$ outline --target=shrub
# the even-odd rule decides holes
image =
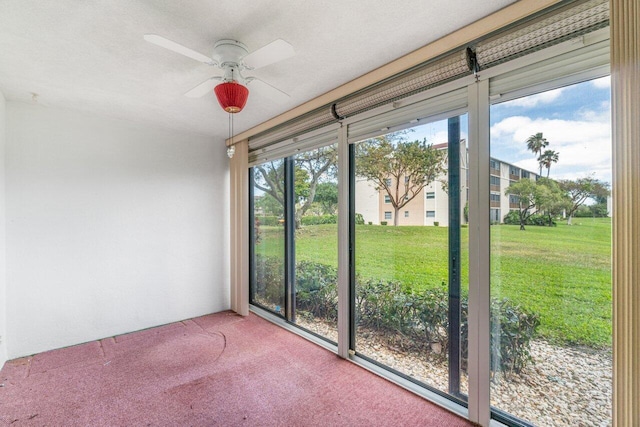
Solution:
[[[310,215],[301,217],[301,224],[304,226],[312,225],[331,224],[337,224],[337,215],[332,214],[330,215]]]
[[[256,216],[256,220],[258,220],[261,226],[275,226],[279,225],[279,219],[281,219],[277,216]]]
[[[495,371],[497,367],[506,372],[520,372],[531,360],[529,349],[529,343],[540,323],[539,316],[532,313],[507,299],[498,299],[492,298],[491,303],[491,338],[490,343],[492,351],[491,370]]]
[[[400,282],[357,278],[355,309],[356,324],[371,330],[393,343],[400,340],[404,346],[423,353],[430,352],[445,358],[448,350],[448,314],[449,306],[447,286],[444,282],[435,287],[416,292],[406,289]],[[518,372],[530,362],[529,346],[539,324],[539,316],[528,311],[509,300],[492,298],[491,303],[491,344],[492,352],[491,371]],[[337,321],[337,270],[333,267],[314,262],[304,261],[296,264],[296,304],[299,311],[307,312],[316,318]],[[258,257],[258,264],[262,266],[258,280],[259,285],[257,291],[273,305],[282,305],[283,281],[282,260]],[[468,313],[468,299],[465,295],[461,299],[461,362],[463,370],[467,367]],[[441,351],[433,351],[438,346]]]
[[[525,225],[542,226],[549,226],[549,219],[548,215],[540,214],[533,214],[525,221]],[[515,210],[511,210],[508,214],[504,216],[503,223],[510,225],[520,225],[519,213]],[[556,226],[555,221],[552,221],[552,226]]]
[[[365,221],[363,215],[359,213],[356,213],[355,216],[355,221],[356,225],[364,225],[365,223]]]
[[[296,304],[298,309],[310,312],[315,316],[331,321],[337,321],[337,304],[338,300],[337,285],[337,270],[333,267],[322,264],[304,261],[297,264],[296,269]]]
[[[256,263],[256,280],[252,285],[254,294],[265,303],[282,306],[284,305],[284,268],[283,259],[274,257],[267,257],[257,256]]]
[[[385,226],[389,223],[386,221],[381,221],[380,224],[384,226]]]
[[[439,221],[434,221],[433,225],[437,227],[438,225],[439,227]]]

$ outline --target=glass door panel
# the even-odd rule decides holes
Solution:
[[[611,209],[611,152],[609,94],[609,78],[604,78],[561,88],[495,105],[491,107],[491,297],[491,403],[496,417],[513,417],[540,425],[609,425],[611,421]]]
[[[253,240],[251,261],[252,265],[252,273],[250,293],[250,302],[268,309],[280,315],[285,316],[285,209],[285,195],[284,186],[285,162],[283,158],[271,162],[255,166],[251,170],[251,187],[253,211],[252,215],[253,225],[252,236]]]
[[[293,157],[295,182],[294,188],[295,226],[295,291],[294,312],[289,320],[337,344],[337,317],[338,295],[337,281],[338,243],[337,225],[338,203],[337,162],[337,150],[335,144],[297,154]]]
[[[355,207],[352,242],[355,249],[354,305],[355,336],[351,338],[357,354],[392,369],[411,380],[425,384],[437,391],[465,401],[467,392],[466,365],[468,271],[467,146],[466,139],[467,115],[435,122],[357,142],[352,149],[355,167],[352,175]]]

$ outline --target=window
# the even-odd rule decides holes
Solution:
[[[250,170],[250,199],[252,203],[250,238],[250,303],[285,318],[289,322],[314,333],[330,342],[337,342],[337,301],[325,301],[321,310],[310,298],[310,292],[315,289],[317,277],[321,277],[325,286],[337,286],[337,273],[333,270],[337,264],[337,223],[326,223],[321,219],[337,215],[337,153],[335,145],[329,145],[253,166]],[[296,229],[303,229],[314,238],[296,233]],[[311,281],[308,271],[320,272]],[[305,177],[304,186],[298,185],[300,177]],[[298,203],[286,202],[294,200]]]
[[[391,229],[399,219],[390,211],[384,212],[384,220],[389,222],[386,227],[354,226],[353,247],[352,297],[354,333],[350,349],[358,355],[400,372],[420,384],[425,384],[460,401],[465,401],[467,393],[466,371],[460,356],[466,346],[463,336],[463,300],[468,288],[466,229],[461,226],[465,204],[462,188],[466,187],[467,176],[463,167],[466,142],[460,135],[466,128],[466,114],[413,127],[410,137],[401,133],[385,135],[374,140],[357,141],[351,145],[354,168],[352,180],[365,175],[370,176],[381,169],[379,162],[388,162],[381,154],[390,148],[397,150],[407,147],[416,139],[430,138],[434,135],[446,135],[446,139],[433,141],[439,144],[451,144],[454,148],[433,148],[430,143],[419,146],[420,152],[413,154],[429,164],[396,163],[398,168],[409,167],[436,170],[437,174],[430,175],[425,182],[408,181],[409,195],[444,184],[454,196],[441,199],[444,206],[436,219],[436,211],[423,208],[425,199],[412,199],[418,213],[424,210],[428,219],[413,218],[411,230]],[[366,211],[370,186],[358,185],[356,180],[354,213]],[[438,312],[425,316],[419,313],[432,303]],[[408,219],[411,215],[411,209],[405,208],[394,214]],[[431,199],[435,198],[435,191],[428,191],[424,197]],[[428,300],[416,298],[427,290]],[[389,317],[390,309],[404,312]],[[401,193],[399,198],[403,203],[409,200]],[[396,176],[418,176],[412,172]],[[448,229],[433,226],[446,225]],[[411,367],[406,363],[411,359]]]
[[[440,99],[445,89],[425,90],[389,113],[352,114],[341,136],[342,149],[350,152],[340,191],[349,196],[348,213],[341,213],[340,224],[345,225],[348,214],[350,229],[341,239],[341,256],[339,264],[323,252],[328,272],[338,264],[352,276],[338,285],[342,293],[351,295],[340,314],[350,322],[350,335],[341,341],[341,356],[349,353],[402,374],[403,379],[428,388],[464,407],[466,399],[465,349],[485,360],[492,379],[473,378],[479,386],[469,400],[482,406],[486,396],[492,407],[481,407],[479,412],[490,411],[493,419],[507,425],[580,425],[586,419],[595,425],[609,425],[611,359],[610,228],[604,193],[594,195],[573,214],[580,216],[580,226],[568,227],[557,207],[567,204],[546,177],[553,181],[592,176],[606,189],[610,155],[608,113],[608,81],[588,82],[588,78],[605,73],[609,54],[606,27],[581,44],[565,43],[554,45],[552,54],[540,62],[520,55],[516,65],[501,61],[504,72],[488,73],[469,86],[466,81]],[[447,173],[438,175],[438,180],[424,187],[425,198],[413,201],[412,208],[403,207],[403,192],[398,196],[398,210],[387,211],[391,206],[380,207],[380,183],[389,187],[399,184],[392,175],[369,181],[358,173],[367,143],[395,137],[393,133],[380,136],[380,129],[402,129],[407,126],[418,133],[426,123],[435,127],[424,135],[428,142],[448,153],[445,127],[436,128],[448,121],[429,123],[429,117],[444,117],[443,110],[459,114],[469,106],[477,129],[464,133],[466,116],[451,117],[460,120],[458,141],[469,140],[469,151],[462,150],[459,178],[450,173],[458,168],[445,164]],[[449,299],[437,302],[440,324],[398,323],[405,312],[377,331],[384,318],[366,318],[386,300],[372,284],[402,284],[397,288],[390,287],[400,303],[407,302],[403,289],[419,287]],[[293,233],[293,222],[287,213],[274,219],[282,228],[261,227],[272,215],[256,190],[251,211],[261,219],[259,240],[269,232],[269,241],[262,240],[251,247],[279,268],[277,260],[294,239],[296,257],[302,258],[318,248],[307,249],[303,237],[334,225],[324,223],[311,233]],[[252,299],[274,311],[280,307],[268,302],[284,300],[285,316],[289,316],[290,281],[304,283],[305,275],[284,279],[262,273],[264,281],[272,280],[266,293],[263,283],[252,284]],[[561,158],[539,165],[538,154],[526,148],[525,140],[541,131]],[[517,186],[550,186],[534,194],[537,205],[522,213],[527,197]],[[479,329],[491,342],[471,348],[465,344],[466,333],[477,338]],[[409,186],[420,175],[403,172],[396,176]],[[586,158],[600,158],[602,168],[583,167]],[[491,304],[473,307],[466,295],[474,295]],[[306,201],[304,192],[289,201],[297,210]],[[447,108],[417,116],[415,112],[439,104]],[[414,225],[393,229],[394,222],[405,224],[412,209]],[[298,260],[284,256],[283,275]],[[413,325],[418,325],[421,336],[406,338]],[[255,158],[264,158],[261,147],[269,145],[255,143]],[[468,313],[480,328],[465,328]],[[472,258],[465,253],[467,241],[475,244]],[[329,281],[329,300],[335,301],[334,282]],[[466,280],[474,279],[474,293],[468,292]],[[579,159],[580,167],[567,168],[569,161]],[[509,50],[499,47],[488,54],[498,55]],[[576,86],[561,86],[570,81],[584,81]],[[597,356],[594,363],[586,361],[586,354]],[[409,110],[418,122],[403,116]],[[416,355],[408,367],[406,356]],[[258,264],[251,271],[259,271],[265,265]],[[483,121],[490,108],[489,123]],[[460,303],[460,312],[455,307],[456,297]],[[425,239],[423,228],[432,233]],[[563,357],[541,357],[563,353]]]
[[[256,166],[251,171],[252,183],[251,187],[253,206],[253,255],[252,259],[253,267],[250,289],[250,300],[253,304],[261,306],[270,310],[281,316],[285,316],[285,254],[284,249],[285,235],[284,218],[285,214],[284,207],[278,200],[282,200],[285,177],[285,159],[280,159]]]
[[[559,154],[542,165],[542,176],[550,179],[528,180],[532,172],[511,166],[510,173],[525,178],[510,184],[509,206],[511,210],[500,227],[490,227],[490,296],[492,301],[506,301],[515,310],[522,310],[518,334],[529,341],[531,362],[507,336],[515,325],[506,318],[494,319],[491,334],[497,338],[490,345],[494,371],[490,387],[490,398],[495,418],[506,412],[535,425],[579,425],[585,412],[593,425],[610,425],[611,367],[611,219],[607,216],[606,201],[611,181],[611,156],[609,95],[608,80],[589,81],[493,105],[490,111],[492,128],[501,128],[501,133],[491,133],[491,154],[508,162],[534,165],[537,174],[539,153],[527,148],[529,140],[535,146],[537,135],[546,139],[542,154],[548,150]],[[570,226],[572,215],[567,205],[567,190],[587,177],[597,190],[589,196],[590,201],[575,209],[581,212],[580,227]],[[511,363],[554,374],[538,376],[535,382],[519,382],[520,375],[503,361],[507,353],[511,354]],[[532,118],[536,123],[525,138],[514,137],[523,130],[510,124],[515,117],[519,120]],[[518,403],[513,397],[512,387],[518,387],[519,393],[540,397]],[[491,221],[497,221],[500,211],[491,211]],[[533,320],[536,315],[540,326],[524,326]],[[553,97],[553,103],[538,102]],[[555,411],[563,418],[549,416]],[[593,364],[599,369],[584,369]],[[566,359],[560,358],[561,354],[571,355]],[[581,203],[574,199],[573,207]],[[570,412],[559,408],[573,408]],[[549,228],[550,220],[556,225]]]
[[[391,199],[389,195],[387,194],[385,195],[384,196],[384,203],[388,204],[391,203]]]

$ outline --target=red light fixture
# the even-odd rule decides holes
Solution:
[[[227,113],[238,113],[243,109],[247,101],[249,92],[247,87],[234,80],[221,83],[214,87],[214,91],[220,105]]]

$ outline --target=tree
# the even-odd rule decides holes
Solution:
[[[284,215],[284,160],[281,159],[264,164],[255,166],[254,184],[257,189],[261,190],[265,193],[259,202],[259,206],[264,208],[266,212],[281,216]],[[310,190],[309,175],[305,170],[298,168],[294,168],[294,191],[297,198],[303,198],[308,197]]]
[[[559,159],[559,153],[553,150],[547,150],[539,156],[538,161],[542,170],[543,165],[547,170],[547,178],[549,177],[550,169],[552,163],[557,163]]]
[[[522,179],[505,188],[505,195],[509,196],[511,204],[513,199],[516,199],[518,204],[518,215],[520,230],[525,230],[525,226],[526,222],[535,211],[534,209],[537,201],[540,197],[540,190],[534,180],[526,179]]]
[[[603,182],[592,177],[587,177],[574,180],[562,180],[558,181],[559,186],[568,195],[571,205],[567,213],[567,224],[571,225],[573,215],[579,207],[583,205],[588,199],[601,200],[606,200],[610,193],[609,187],[609,183]]]
[[[571,207],[571,203],[566,193],[562,190],[557,182],[548,178],[541,178],[537,181],[538,189],[536,197],[536,208],[538,212],[543,212],[547,215],[548,225],[553,226],[553,218],[560,216],[563,211],[567,210]]]
[[[321,148],[296,155],[294,159],[294,187],[296,208],[295,213],[295,223],[296,229],[300,228],[301,218],[313,204],[320,179],[332,179],[336,174],[336,161],[337,155],[335,146],[327,146]],[[285,161],[281,159],[254,167],[254,186],[275,199],[281,207],[281,213],[283,213],[284,205],[284,169]]]
[[[389,196],[390,202],[394,210],[394,225],[398,225],[398,214],[399,210],[421,193],[424,188],[446,172],[445,163],[445,151],[436,149],[424,140],[407,141],[405,132],[397,132],[383,136],[370,139],[357,145],[356,167],[356,174],[372,182],[377,190],[383,190]]]
[[[296,192],[297,203],[295,215],[296,229],[299,229],[301,225],[301,219],[312,205],[315,199],[319,183],[321,179],[327,180],[336,177],[337,171],[337,151],[335,145],[330,145],[302,153],[295,156],[295,164],[296,170],[304,171],[308,176],[308,192],[305,194],[300,194]]]
[[[529,137],[526,141],[527,149],[531,151],[539,158],[542,153],[542,149],[548,146],[549,142],[544,138],[542,133],[540,132]],[[539,175],[543,174],[542,173],[542,164],[540,164],[540,170]]]
[[[338,188],[337,183],[333,182],[323,182],[318,184],[316,191],[315,197],[315,201],[320,204],[321,208],[323,214],[327,215],[331,214],[335,214],[337,210],[338,200]]]

